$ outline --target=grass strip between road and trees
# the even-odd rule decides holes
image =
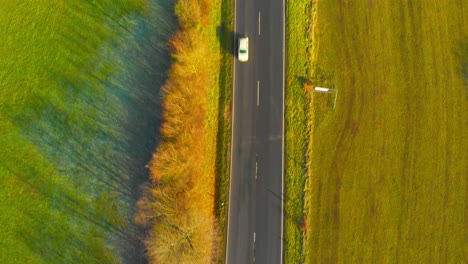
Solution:
[[[217,135],[216,158],[216,182],[215,211],[223,237],[221,246],[222,252],[218,263],[224,263],[226,238],[227,232],[227,225],[229,194],[231,132],[231,112],[232,102],[233,54],[234,48],[233,44],[234,38],[234,0],[225,0],[221,2],[221,13],[220,22],[217,32],[220,43],[220,53],[221,51],[219,78],[219,87],[217,113]]]

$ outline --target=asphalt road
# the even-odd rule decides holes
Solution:
[[[226,260],[227,264],[259,263],[271,264],[282,263],[283,237],[283,206],[282,202],[283,184],[283,163],[284,63],[284,0],[236,0],[236,13],[235,32],[237,36],[235,53],[237,53],[238,37],[243,36],[249,37],[249,61],[244,63],[235,60],[234,67],[232,147],[231,152],[231,173]]]

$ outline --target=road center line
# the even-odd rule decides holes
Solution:
[[[259,97],[260,89],[259,91],[260,87],[259,84],[260,86],[259,81],[257,81],[257,107],[259,104]]]
[[[261,33],[261,26],[260,28],[261,22],[261,14],[259,10],[258,19],[258,35],[262,34]]]
[[[257,233],[253,232],[253,263],[257,262],[256,261],[255,256],[255,248],[256,234]]]
[[[258,162],[256,159],[256,165],[255,166],[256,170],[255,174],[255,178],[257,181],[258,171]]]

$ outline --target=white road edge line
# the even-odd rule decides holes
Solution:
[[[285,110],[285,74],[285,63],[286,65],[285,56],[285,48],[286,50],[285,41],[285,36],[286,32],[285,23],[286,16],[285,1],[287,0],[282,0],[283,8],[282,13],[283,17],[283,32],[282,36],[283,52],[283,72],[282,76],[283,80],[282,79],[283,91],[283,104],[282,108],[283,112],[282,129],[283,138],[282,143],[282,195],[284,195],[284,157],[285,135],[285,126],[284,128],[285,122],[284,118]],[[283,200],[281,203],[281,251],[281,257],[280,264],[284,263],[283,262],[283,256],[284,252],[283,251],[284,229],[284,209]]]
[[[259,106],[259,101],[260,87],[259,81],[257,81],[257,106]]]
[[[232,186],[232,168],[233,146],[234,132],[235,108],[234,110],[235,104],[235,91],[234,86],[235,88],[236,73],[235,69],[236,63],[236,59],[233,55],[233,70],[232,93],[232,98],[231,121],[232,125],[231,130],[231,140],[230,167],[229,184],[229,188],[228,215],[227,225],[226,244],[226,250],[225,263],[228,264],[228,259],[229,241],[228,236],[229,238],[230,219],[231,209],[230,204],[231,206],[231,200],[232,194],[231,196]],[[237,8],[236,1],[234,1],[234,23],[233,50],[236,46],[236,35],[235,37],[236,29],[236,22]]]
[[[261,14],[259,10],[258,19],[258,35],[262,34],[261,33]]]

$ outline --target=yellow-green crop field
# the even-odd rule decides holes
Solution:
[[[468,154],[468,69],[468,21],[466,11],[468,6],[466,1],[417,0],[413,1],[355,1],[321,0],[315,3],[316,13],[311,53],[312,63],[310,84],[338,89],[336,108],[333,94],[309,93],[311,114],[308,125],[312,128],[307,155],[309,176],[306,187],[306,263],[464,263],[466,259],[466,226]]]

